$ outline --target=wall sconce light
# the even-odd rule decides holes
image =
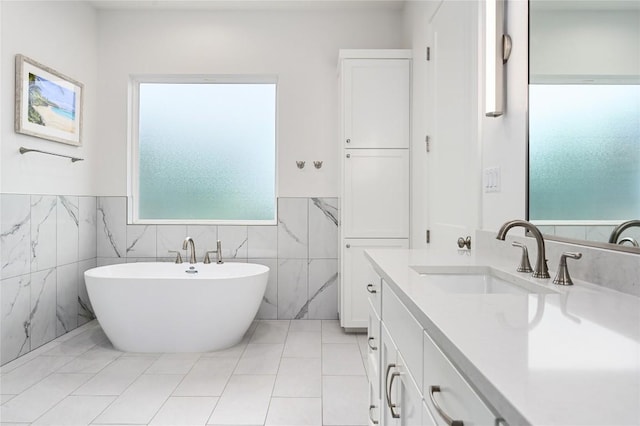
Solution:
[[[504,33],[505,15],[505,4],[506,0],[485,0],[485,115],[488,117],[497,117],[502,115],[504,111],[504,93],[505,89],[504,74],[504,64],[508,61],[511,51],[511,40],[510,36]]]

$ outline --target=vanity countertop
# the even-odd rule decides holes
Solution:
[[[556,286],[549,280],[531,279],[529,274],[515,273],[515,266],[490,264],[491,268],[527,279],[531,283],[543,287],[551,292],[542,294],[456,294],[445,292],[430,284],[411,266],[432,267],[454,272],[469,266],[488,266],[486,262],[467,252],[448,255],[437,254],[428,250],[386,250],[366,251],[376,271],[384,279],[460,371],[510,425],[640,425],[640,298],[621,293],[574,279],[574,286]]]

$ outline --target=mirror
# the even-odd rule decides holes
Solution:
[[[640,218],[640,2],[611,0],[591,1],[570,0],[566,1],[531,0],[529,4],[529,133],[528,220],[536,224],[549,239],[571,240],[640,253],[640,221],[628,221]],[[612,235],[619,244],[608,244]]]

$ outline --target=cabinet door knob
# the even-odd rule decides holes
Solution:
[[[346,158],[350,158],[351,156],[351,154],[346,154]]]
[[[351,247],[350,244],[346,244],[346,248],[350,248]]]
[[[370,349],[374,351],[378,349],[378,347],[373,344],[373,343],[375,339],[374,337],[369,337],[367,342]]]
[[[350,139],[346,139],[346,143],[350,143],[352,141]]]

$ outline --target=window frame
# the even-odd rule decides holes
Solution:
[[[130,76],[129,82],[128,99],[129,112],[128,117],[127,160],[127,218],[129,224],[149,225],[153,224],[166,225],[276,225],[278,216],[278,138],[279,118],[278,109],[279,90],[278,77],[274,75],[187,75],[165,74],[135,74]],[[176,219],[140,219],[139,214],[139,151],[140,85],[148,83],[169,84],[275,84],[275,106],[274,187],[274,217],[270,219],[258,220]]]

